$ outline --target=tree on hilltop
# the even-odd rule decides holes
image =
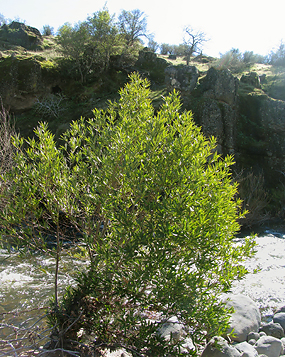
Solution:
[[[61,51],[65,58],[69,59],[74,62],[75,66],[74,67],[79,74],[82,83],[86,82],[87,76],[95,72],[97,73],[108,70],[109,64],[110,56],[116,53],[119,43],[118,30],[114,21],[114,16],[110,14],[108,10],[106,8],[93,14],[93,16],[88,17],[85,22],[79,23],[74,26],[68,23],[64,24],[58,31],[58,41],[61,46]]]
[[[188,66],[191,56],[195,53],[201,52],[203,44],[207,41],[205,33],[200,31],[196,31],[192,28],[190,26],[186,26],[184,30],[185,34],[184,36],[185,54],[185,58]]]
[[[137,9],[130,11],[122,10],[122,11],[118,18],[119,22],[118,23],[119,28],[121,33],[124,37],[126,41],[127,46],[131,46],[142,37],[148,38],[147,29],[147,22],[146,17],[143,12]]]

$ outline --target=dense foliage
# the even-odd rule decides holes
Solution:
[[[47,235],[54,234],[57,240],[56,251],[57,263],[66,233],[77,232],[76,239],[90,263],[88,270],[78,275],[78,287],[68,290],[60,304],[56,299],[50,322],[56,329],[60,341],[77,340],[91,333],[96,344],[123,344],[144,355],[165,356],[177,347],[178,342],[165,343],[157,332],[160,322],[176,315],[182,323],[189,327],[188,332],[196,343],[208,336],[224,333],[227,327],[227,311],[219,300],[219,295],[229,289],[233,280],[242,277],[246,272],[241,262],[252,253],[253,241],[248,239],[241,247],[234,243],[235,233],[239,230],[240,202],[234,199],[238,188],[231,180],[230,167],[233,162],[232,157],[221,158],[215,151],[215,138],[206,139],[193,122],[191,112],[180,113],[180,99],[175,91],[165,99],[161,109],[155,114],[149,98],[149,83],[134,73],[129,83],[120,92],[120,100],[116,103],[110,103],[107,111],[94,110],[94,119],[75,121],[63,137],[63,146],[58,149],[46,125],[42,123],[36,131],[37,139],[28,139],[25,144],[20,137],[14,138],[17,151],[15,166],[2,179],[12,181],[10,188],[0,194],[6,203],[0,215],[0,223],[3,230],[15,239],[14,244],[34,248],[48,249]],[[175,355],[180,355],[177,349]]]

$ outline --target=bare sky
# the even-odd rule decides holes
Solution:
[[[241,52],[248,51],[264,55],[274,48],[278,47],[282,39],[285,43],[285,27],[284,23],[285,5],[285,0],[272,0],[267,2],[258,0],[241,0],[237,1],[227,0],[124,0],[51,0],[46,1],[32,0],[0,0],[0,13],[9,19],[16,19],[25,20],[26,24],[42,30],[43,25],[50,25],[56,30],[66,22],[74,23],[85,20],[88,16],[103,8],[105,3],[111,14],[119,14],[122,9],[128,10],[139,9],[147,15],[148,26],[149,32],[154,33],[154,40],[159,43],[179,44],[183,42],[183,28],[188,25],[205,33],[210,40],[204,46],[204,53],[213,56],[219,56],[219,53],[224,53],[232,48],[238,48]]]

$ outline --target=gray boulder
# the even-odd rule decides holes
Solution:
[[[241,353],[242,353],[242,357],[257,357],[258,355],[258,354],[255,348],[247,342],[242,342],[240,343],[235,345],[234,347]]]
[[[205,348],[201,355],[201,357],[241,357],[242,355],[237,349],[230,345],[228,343],[225,339],[219,336],[211,339]]]
[[[282,351],[283,353],[283,347],[282,342],[278,339],[274,337],[270,336],[262,336],[256,343],[254,347],[257,350],[258,354],[264,354],[269,357],[279,357],[281,353]]]
[[[266,335],[281,339],[283,336],[284,338],[284,331],[281,325],[278,323],[271,322],[271,323],[266,324],[261,327],[260,330],[266,333]]]
[[[285,329],[285,312],[280,312],[276,313],[273,317],[273,322],[275,323],[279,323],[282,327],[284,331]]]
[[[229,307],[233,307],[235,311],[232,315],[230,319],[230,331],[234,329],[234,335],[233,340],[239,342],[246,341],[249,332],[257,332],[260,326],[261,321],[261,317],[260,312],[258,307],[254,301],[248,297],[241,294],[237,295],[228,295],[228,298],[226,300],[226,305]]]

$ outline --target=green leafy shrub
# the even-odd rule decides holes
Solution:
[[[69,349],[78,340],[84,341],[82,336],[91,334],[95,345],[106,344],[115,346],[122,344],[143,355],[166,356],[169,352],[179,356],[179,343],[173,339],[166,343],[157,332],[161,323],[175,314],[184,325],[189,327],[188,332],[195,342],[201,342],[208,336],[225,333],[228,313],[218,296],[229,289],[233,280],[247,273],[241,262],[252,253],[253,243],[249,238],[242,247],[234,244],[235,233],[239,230],[238,220],[241,202],[234,199],[238,186],[232,183],[230,169],[233,162],[232,157],[221,158],[215,151],[215,139],[206,139],[194,123],[190,112],[179,113],[181,105],[178,94],[174,92],[167,97],[160,110],[155,114],[149,98],[149,83],[134,73],[130,82],[120,92],[120,99],[105,111],[94,110],[94,119],[74,121],[63,137],[64,145],[58,149],[45,124],[37,129],[38,140],[28,140],[26,149],[19,138],[15,143],[20,153],[16,157],[17,163],[9,177],[14,179],[14,195],[0,216],[0,224],[17,237],[19,244],[44,243],[44,236],[35,233],[53,229],[57,238],[57,261],[59,257],[63,230],[61,216],[80,232],[81,250],[91,260],[87,271],[78,275],[78,287],[68,290],[60,304],[55,303],[55,307],[49,319],[59,338],[54,347],[70,344]]]
[[[237,49],[231,49],[231,50],[221,55],[216,65],[219,68],[226,68],[233,72],[234,73],[239,73],[244,71],[249,65],[249,63],[243,61],[243,57],[241,52]]]

